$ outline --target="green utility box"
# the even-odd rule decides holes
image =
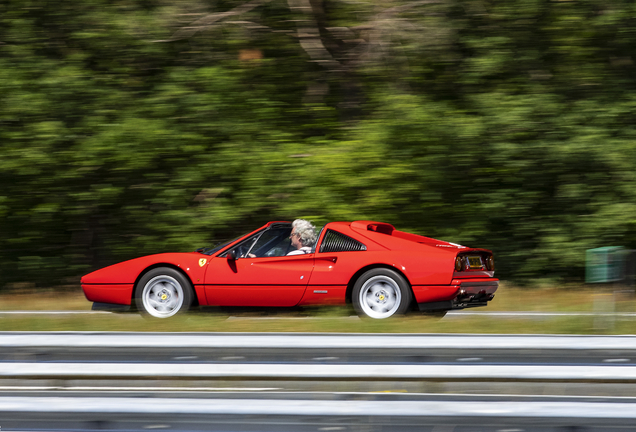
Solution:
[[[614,247],[604,247],[586,250],[586,283],[603,283],[620,281],[624,279],[624,268],[626,253],[627,252],[623,247],[618,246]]]

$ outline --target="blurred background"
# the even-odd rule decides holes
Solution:
[[[602,246],[636,247],[636,21],[636,5],[632,1],[460,0],[387,1],[371,0],[86,0],[80,1],[0,0],[0,288],[79,286],[79,277],[90,270],[138,256],[167,251],[187,251],[235,237],[272,220],[310,219],[318,226],[333,220],[371,219],[392,223],[399,229],[494,251],[498,277],[515,283],[584,281],[586,250]]]

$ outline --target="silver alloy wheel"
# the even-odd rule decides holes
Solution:
[[[184,299],[184,292],[182,286],[175,278],[165,275],[160,275],[151,279],[144,287],[142,293],[142,300],[145,311],[152,316],[159,318],[166,318],[175,315],[182,308]]]
[[[380,319],[388,318],[395,314],[401,304],[402,296],[400,288],[395,280],[387,276],[379,275],[371,278],[365,281],[359,292],[359,304],[365,314],[371,318]]]

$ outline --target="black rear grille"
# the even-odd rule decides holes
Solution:
[[[325,235],[320,248],[320,253],[342,252],[347,251],[366,251],[366,246],[360,242],[336,231],[328,230]]]

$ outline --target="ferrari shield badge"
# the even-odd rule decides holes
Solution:
[[[207,260],[208,259],[201,258],[203,259],[199,259],[199,266],[202,267],[206,264]]]

